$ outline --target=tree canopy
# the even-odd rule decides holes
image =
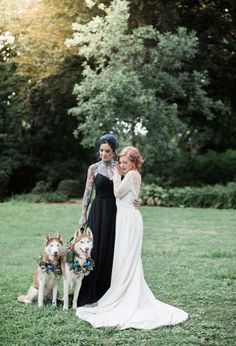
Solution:
[[[119,134],[120,142],[126,145],[132,142],[143,148],[146,161],[143,170],[144,177],[155,171],[167,181],[171,170],[172,182],[175,175],[184,181],[184,174],[196,155],[202,155],[217,161],[217,153],[228,156],[226,161],[230,163],[230,157],[227,150],[236,148],[236,134],[235,71],[236,67],[235,48],[236,31],[235,24],[235,4],[231,1],[207,1],[133,0],[128,3],[124,1],[59,0],[0,0],[1,21],[0,32],[0,161],[0,196],[17,192],[30,191],[38,180],[51,181],[54,187],[63,178],[75,178],[84,182],[86,168],[95,149],[87,147],[104,131],[113,131]],[[209,150],[214,150],[216,155],[207,154]],[[116,3],[116,12],[111,12]],[[74,115],[68,115],[69,108]],[[85,40],[78,44],[77,39]],[[178,166],[174,172],[173,165]]]
[[[149,149],[146,153],[151,168],[159,161],[166,161],[176,153],[179,138],[178,136],[188,124],[182,120],[186,118],[194,119],[200,116],[211,119],[225,112],[225,107],[220,100],[214,101],[208,97],[205,89],[208,84],[207,72],[203,71],[197,71],[194,67],[194,59],[198,51],[198,39],[194,32],[189,32],[184,28],[180,28],[175,32],[169,32],[161,33],[150,25],[138,27],[128,32],[129,7],[126,1],[116,0],[108,7],[99,5],[105,14],[99,17],[95,17],[85,24],[74,24],[73,28],[75,32],[73,39],[66,41],[69,45],[78,46],[80,56],[85,59],[83,66],[83,80],[73,88],[77,99],[77,106],[72,108],[70,112],[78,118],[78,130],[83,136],[82,143],[87,146],[95,144],[96,139],[102,132],[113,131],[120,137],[126,136],[134,143],[142,143]]]

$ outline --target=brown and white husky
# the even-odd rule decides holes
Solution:
[[[29,289],[27,294],[18,296],[18,302],[28,304],[34,301],[38,301],[38,306],[42,308],[44,301],[52,300],[52,304],[57,306],[57,301],[58,285],[62,272],[61,265],[61,261],[63,253],[63,244],[61,236],[59,234],[55,236],[47,236],[43,255],[40,258],[38,267],[34,275],[34,280],[32,285]]]
[[[65,257],[62,266],[64,289],[64,301],[63,310],[68,310],[69,298],[69,291],[73,291],[73,299],[72,308],[75,309],[77,308],[77,301],[83,278],[89,274],[93,270],[94,264],[93,260],[91,258],[91,253],[93,245],[93,237],[92,232],[88,227],[85,231],[78,230],[76,231],[73,238],[68,245],[65,251]]]

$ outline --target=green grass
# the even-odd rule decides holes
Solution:
[[[229,346],[236,345],[235,325],[236,261],[236,213],[232,210],[160,208],[154,207],[141,207],[144,223],[143,262],[146,280],[156,297],[160,300],[179,307],[189,312],[190,319],[181,326],[167,327],[151,331],[130,330],[120,331],[112,328],[94,329],[88,324],[76,318],[73,311],[63,312],[61,307],[55,308],[47,304],[43,309],[38,309],[37,304],[27,306],[19,304],[16,299],[18,295],[26,292],[31,284],[38,257],[42,253],[45,235],[60,231],[65,241],[69,240],[78,223],[80,212],[80,206],[71,204],[59,205],[31,204],[19,202],[0,203],[0,242],[1,246],[0,289],[0,345],[44,345],[88,346],[99,345],[152,345],[156,346],[225,345]]]

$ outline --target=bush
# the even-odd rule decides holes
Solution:
[[[234,179],[236,175],[236,150],[228,150],[223,153],[217,153],[213,151],[209,151],[207,154],[200,156],[196,156],[195,169],[196,172],[198,168],[198,176],[201,181],[208,184],[214,184],[218,183],[225,184]]]
[[[66,193],[60,192],[48,192],[46,193],[42,193],[32,194],[34,193],[28,194],[24,194],[16,195],[11,198],[11,200],[17,201],[21,201],[31,203],[62,203],[68,201],[68,196]]]
[[[43,180],[41,180],[37,182],[35,186],[32,190],[32,194],[39,194],[43,193],[48,192],[51,190],[51,184],[50,182],[46,182]]]
[[[195,156],[185,155],[178,159],[171,167],[168,174],[172,186],[196,186],[222,184],[226,184],[229,182],[234,180],[236,176],[236,150],[230,150],[230,149],[223,153],[218,153],[213,151],[209,151],[203,155],[199,155]]]
[[[6,196],[8,192],[9,175],[8,174],[5,170],[0,170],[0,201],[4,199]]]
[[[151,206],[155,205],[159,206],[172,207],[180,207],[219,208],[231,208],[236,209],[236,182],[232,182],[227,184],[227,186],[220,185],[199,187],[192,187],[176,188],[164,189],[160,187],[153,184],[149,185],[144,185],[141,190],[141,194],[142,204]]]
[[[72,198],[81,197],[82,194],[80,182],[76,180],[68,179],[66,180],[62,180],[59,184],[56,191],[66,193],[68,196]]]

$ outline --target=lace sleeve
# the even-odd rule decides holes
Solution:
[[[140,181],[135,177],[137,176],[135,171],[129,171],[126,175],[122,181],[121,180],[121,176],[117,174],[114,175],[113,179],[113,183],[114,193],[115,197],[120,198],[121,198],[127,194],[131,189],[135,188],[136,191],[137,189],[137,195],[139,191]]]
[[[87,210],[90,203],[91,198],[93,189],[94,179],[95,178],[94,173],[91,165],[88,170],[87,176],[86,185],[83,197],[82,206],[82,215],[86,215]]]

